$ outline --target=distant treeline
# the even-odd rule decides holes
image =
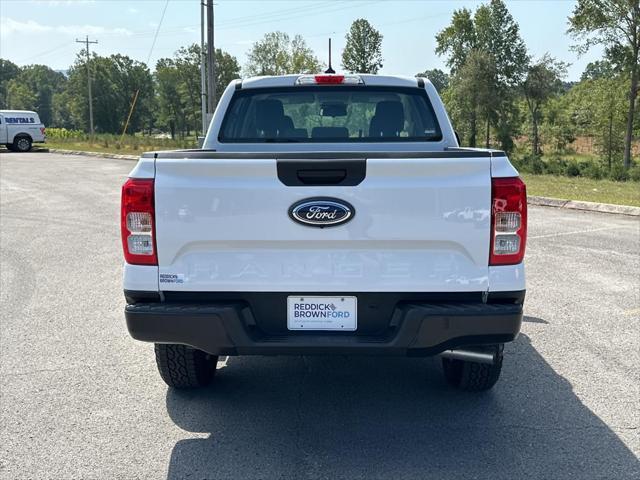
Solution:
[[[638,89],[638,48],[640,41],[640,11],[637,2],[625,0],[579,0],[569,20],[569,34],[575,39],[577,55],[596,43],[604,46],[604,58],[588,65],[578,83],[565,82],[568,65],[547,54],[535,59],[529,54],[515,21],[502,0],[490,0],[473,11],[464,8],[455,11],[449,25],[436,35],[436,53],[445,57],[449,72],[431,68],[418,74],[428,77],[439,91],[464,145],[500,148],[509,152],[518,151],[523,168],[544,169],[539,158],[566,154],[577,137],[590,137],[603,171],[628,170],[634,161],[633,138],[639,135],[640,114],[635,101]],[[94,122],[97,133],[121,133],[136,91],[137,100],[128,132],[167,132],[179,138],[200,134],[200,47],[195,44],[178,49],[173,57],[160,59],[152,72],[146,64],[118,54],[105,57],[93,55],[89,63],[93,85]],[[66,76],[44,65],[17,66],[9,61],[0,59],[0,108],[35,109],[46,125],[86,131],[88,127],[87,69],[85,52],[80,52]],[[326,68],[300,35],[290,37],[282,32],[270,32],[251,46],[243,69],[235,57],[219,49],[215,53],[218,98],[229,81],[242,76],[317,72]],[[347,72],[376,73],[383,67],[382,36],[366,19],[357,19],[351,26],[342,55],[342,67]]]

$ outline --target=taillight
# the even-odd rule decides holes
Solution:
[[[511,178],[492,178],[492,185],[491,235],[489,265],[509,265],[521,263],[524,257],[527,233],[527,206],[526,187],[523,181],[517,177]]]
[[[157,255],[155,243],[154,179],[135,179],[129,178],[122,187],[121,210],[121,231],[125,261],[130,264],[147,265],[157,265]]]
[[[45,134],[46,136],[46,128],[44,127],[40,127],[41,134],[44,136]]]

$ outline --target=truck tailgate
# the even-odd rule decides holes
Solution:
[[[278,159],[266,154],[264,158],[225,158],[218,155],[196,158],[157,158],[155,180],[156,230],[160,290],[168,291],[356,292],[415,292],[486,291],[488,287],[491,185],[490,160],[488,156],[431,156],[404,158],[400,152],[397,158],[366,158],[366,177],[356,186],[285,186],[278,177]],[[316,228],[294,222],[289,215],[289,209],[295,202],[312,197],[333,197],[347,202],[355,208],[355,216],[347,223],[329,228]]]

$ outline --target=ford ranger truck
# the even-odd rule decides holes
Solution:
[[[490,389],[500,377],[504,344],[514,340],[520,331],[525,290],[524,263],[527,223],[526,188],[503,151],[461,148],[436,88],[426,79],[370,75],[319,74],[251,78],[233,81],[226,89],[214,114],[202,149],[144,153],[122,188],[121,227],[125,261],[124,274],[125,313],[128,330],[135,339],[154,343],[158,369],[163,380],[172,388],[202,387],[213,380],[219,355],[351,355],[440,356],[446,381],[462,390],[477,391]]]

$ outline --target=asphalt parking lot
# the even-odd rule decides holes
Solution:
[[[183,394],[168,390],[156,372],[152,346],[131,340],[124,325],[119,228],[119,188],[134,162],[42,153],[19,154],[2,152],[0,156],[1,321],[0,326],[0,479],[61,478],[360,479],[386,478],[485,479],[551,478],[556,479],[640,479],[640,219],[631,217],[531,207],[527,258],[528,288],[523,332],[517,341],[507,346],[502,378],[494,390],[484,395],[462,393],[445,386],[437,359],[404,359],[325,357],[240,357],[221,362],[215,387]]]

